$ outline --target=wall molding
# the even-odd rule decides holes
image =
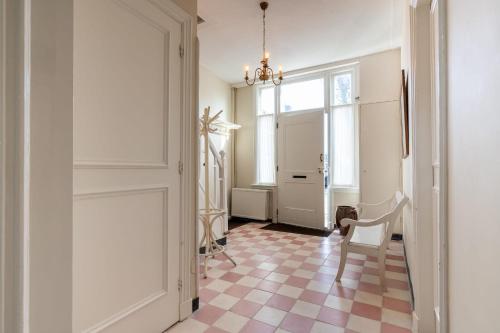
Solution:
[[[106,328],[118,322],[122,319],[133,313],[138,311],[143,308],[159,299],[167,294],[166,290],[162,290],[157,292],[126,308],[113,315],[97,324],[89,328],[82,331],[82,333],[95,333],[100,332]]]
[[[150,162],[146,161],[142,162],[115,161],[104,161],[78,160],[74,162],[74,168],[77,169],[168,169],[169,167],[168,163],[164,162]]]

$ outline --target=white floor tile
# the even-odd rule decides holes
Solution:
[[[321,308],[319,305],[314,304],[298,300],[294,305],[290,311],[290,312],[307,317],[314,319],[317,317]]]
[[[391,324],[405,328],[410,329],[412,328],[412,318],[410,314],[405,313],[391,310],[384,308],[382,310],[382,321]]]
[[[372,293],[365,292],[361,291],[357,290],[359,291],[356,291],[354,299],[355,301],[367,304],[373,305],[378,307],[382,307],[383,299],[383,297],[379,295]]]
[[[276,293],[281,295],[286,296],[293,298],[298,298],[301,294],[303,291],[303,289],[287,285],[282,285],[278,290]]]
[[[248,321],[249,319],[229,311],[223,314],[214,324],[214,326],[226,331],[233,333],[236,333],[240,331]]]
[[[262,304],[262,305],[266,303],[271,298],[273,294],[269,292],[261,290],[255,289],[254,289],[247,294],[244,299],[255,303]]]
[[[209,304],[223,309],[228,310],[237,303],[240,299],[226,294],[222,293],[213,298],[209,303]]]
[[[362,317],[351,314],[349,317],[348,323],[347,324],[347,328],[355,331],[364,333],[373,332],[380,332],[381,326],[381,322]]]
[[[328,295],[324,303],[324,307],[325,306],[338,310],[350,313],[352,306],[353,301],[348,299],[343,298],[331,295]]]
[[[310,333],[343,333],[345,330],[343,328],[335,326],[318,321],[316,321],[313,326]]]
[[[279,325],[285,316],[286,316],[287,312],[277,309],[271,307],[263,306],[257,313],[254,317],[254,319],[258,320],[273,326],[279,326]]]
[[[267,280],[276,282],[280,283],[284,283],[288,278],[289,276],[284,274],[273,272],[272,271],[265,279]]]
[[[226,290],[228,288],[233,285],[232,283],[222,280],[218,279],[213,281],[206,286],[206,288],[220,292],[222,292]]]
[[[257,286],[258,283],[262,281],[263,280],[250,276],[245,276],[236,282],[237,284],[253,288]]]

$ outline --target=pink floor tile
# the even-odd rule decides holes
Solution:
[[[279,273],[283,274],[288,275],[292,274],[295,270],[295,269],[290,267],[284,266],[279,266],[278,268],[273,271]]]
[[[228,272],[219,278],[222,280],[223,280],[235,283],[236,282],[243,278],[243,275],[232,272]]]
[[[386,270],[389,271],[401,273],[406,273],[406,268],[401,266],[387,265],[386,263]]]
[[[404,290],[409,290],[409,286],[407,282],[393,279],[386,279],[386,283],[387,287]]]
[[[292,308],[296,301],[295,299],[286,296],[275,294],[268,300],[268,301],[266,305],[272,307],[285,311],[289,311]]]
[[[193,314],[193,318],[206,324],[211,325],[226,312],[224,310],[217,307],[207,304],[203,306]]]
[[[250,320],[243,328],[240,332],[241,333],[270,333],[274,332],[276,328],[272,326],[256,320]]]
[[[396,326],[386,323],[382,323],[381,329],[381,333],[411,333],[411,330],[408,330],[408,329]]]
[[[290,276],[284,283],[288,285],[289,285],[301,288],[305,288],[310,281],[309,279],[302,278],[294,276]]]
[[[235,284],[224,291],[224,293],[235,297],[242,298],[248,294],[252,289],[252,288],[240,285]]]
[[[364,260],[349,258],[347,258],[347,263],[353,265],[363,266],[364,264]]]
[[[306,289],[312,280],[319,283],[332,284],[329,294],[346,300],[330,300],[329,305],[338,304],[349,305],[357,290],[379,295],[383,294],[379,285],[360,281],[362,274],[378,275],[377,268],[364,266],[366,260],[376,264],[377,258],[369,257],[365,260],[348,258],[348,263],[352,265],[363,266],[362,273],[347,267],[344,273],[344,278],[358,281],[356,289],[348,287],[353,285],[346,282],[345,286],[334,282],[340,259],[338,244],[342,239],[337,230],[327,238],[286,233],[260,229],[264,224],[248,223],[233,229],[228,236],[228,247],[241,262],[240,272],[250,272],[246,274],[231,272],[234,267],[224,256],[219,256],[212,276],[221,276],[217,278],[200,279],[200,289],[199,293],[201,308],[192,315],[192,319],[210,326],[205,332],[211,333],[232,332],[236,331],[236,327],[213,327],[214,323],[223,315],[226,322],[233,322],[244,333],[272,333],[278,328],[252,318],[258,315],[264,305],[270,308],[268,312],[280,317],[273,322],[280,323],[281,329],[294,333],[307,333],[311,331],[315,321],[320,321],[343,328],[347,325],[350,313],[331,308],[323,305],[327,300],[328,294]],[[409,302],[384,296],[382,307],[352,301],[351,313],[362,317],[380,322],[382,333],[410,333],[406,329],[386,323],[381,323],[381,314],[383,308],[408,314],[412,312]],[[228,295],[218,300],[232,306],[229,311],[207,304],[222,293],[204,287],[215,281],[214,288],[226,288],[222,294]],[[393,254],[388,258],[394,260],[404,260],[402,245],[393,241],[390,245]],[[283,286],[303,289],[301,293],[295,295],[298,299],[277,294],[278,290]],[[408,292],[408,282],[387,278],[387,286]],[[290,312],[296,303],[298,313],[315,314],[314,307],[319,306],[320,311],[316,320]],[[387,271],[406,274],[405,267],[386,265]],[[274,274],[284,282],[264,280],[271,272],[283,274],[284,277]],[[309,258],[321,259],[322,265],[305,262]],[[284,263],[288,260],[299,261],[293,268]],[[301,277],[292,275],[298,269],[302,270]],[[244,298],[254,290],[252,301]],[[369,333],[349,330],[345,328],[345,333]],[[259,317],[259,320],[267,320],[272,322],[273,318]],[[303,302],[310,303],[306,309]],[[311,272],[309,278],[306,272]],[[262,263],[267,263],[259,268]]]
[[[221,293],[218,292],[210,289],[204,288],[202,288],[199,293],[200,300],[205,303],[207,303]]]
[[[241,300],[233,306],[230,310],[230,311],[249,318],[253,317],[260,309],[262,305],[252,302],[245,300]]]
[[[308,270],[313,272],[317,272],[321,266],[308,263],[303,263],[300,267],[301,269]]]
[[[383,292],[380,286],[381,285],[371,284],[372,283],[359,282],[357,289],[363,291],[372,293],[380,295],[384,294],[383,293]]]
[[[409,302],[393,298],[387,297],[383,297],[383,307],[386,308],[397,311],[407,313],[411,313],[412,310]]]
[[[264,278],[270,274],[271,272],[269,271],[256,268],[257,269],[255,269],[249,273],[248,274],[248,275],[263,279]]]
[[[313,325],[315,324],[313,319],[302,316],[292,313],[288,313],[282,322],[280,326],[281,327],[286,330],[293,333],[306,333],[310,332]]]
[[[349,313],[333,309],[326,307],[322,307],[318,316],[317,319],[326,323],[328,323],[335,326],[342,327],[346,327],[348,321],[349,315]]]
[[[327,294],[322,293],[310,290],[304,290],[300,296],[299,298],[304,301],[320,305],[323,305],[326,298],[327,298]]]
[[[381,319],[382,312],[380,307],[358,302],[354,302],[352,305],[351,313],[356,315],[374,320],[380,321]]]
[[[387,257],[387,259],[395,260],[404,261],[404,257],[403,256],[391,255],[388,254],[386,257]]]

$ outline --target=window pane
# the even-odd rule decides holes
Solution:
[[[275,179],[275,132],[274,115],[257,116],[257,165],[257,182],[260,183],[275,184]]]
[[[335,75],[334,78],[334,82],[333,86],[334,92],[333,91],[334,99],[334,105],[343,105],[352,103],[352,73],[343,73],[345,74]]]
[[[354,111],[352,106],[342,107],[333,109],[333,128],[332,132],[333,140],[333,180],[334,186],[341,186],[352,187],[356,185],[356,169],[355,124]]]
[[[269,114],[274,114],[275,103],[274,98],[274,88],[265,88],[260,90],[260,101],[258,111],[258,115]]]
[[[281,112],[287,112],[323,108],[324,106],[324,79],[315,79],[313,80],[303,81],[295,83],[284,84],[281,88]]]

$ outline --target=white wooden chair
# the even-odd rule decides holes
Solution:
[[[398,191],[392,198],[383,202],[376,204],[367,204],[363,203],[359,204],[360,219],[356,221],[348,218],[341,219],[341,225],[344,226],[350,225],[350,229],[341,244],[341,259],[336,279],[339,283],[345,267],[348,252],[363,254],[378,257],[378,262],[380,283],[382,290],[386,290],[385,283],[385,264],[386,250],[391,239],[395,223],[400,215],[402,209],[408,201],[408,198]]]

